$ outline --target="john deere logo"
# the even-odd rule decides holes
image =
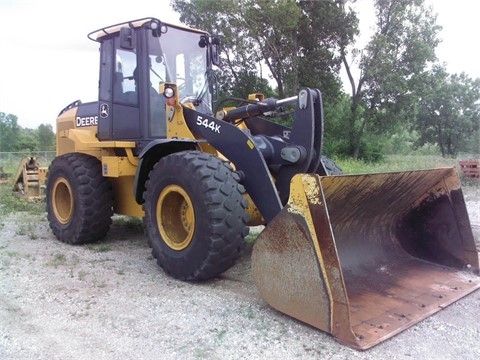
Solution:
[[[102,104],[101,103],[100,110],[100,114],[101,118],[105,118],[108,117],[109,113],[109,109],[108,104],[104,104],[106,103]]]
[[[76,127],[80,127],[97,126],[98,124],[98,116],[87,116],[85,117],[76,117]]]

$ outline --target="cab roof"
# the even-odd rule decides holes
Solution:
[[[209,34],[205,31],[201,30],[184,26],[170,24],[163,22],[156,18],[152,17],[145,17],[147,18],[142,18],[119,23],[102,28],[91,32],[87,35],[90,40],[95,41],[100,41],[103,37],[120,32],[120,29],[126,27],[135,28],[139,28],[148,23],[156,22],[162,25],[166,25],[167,27],[171,27],[186,31],[199,33],[200,34]]]

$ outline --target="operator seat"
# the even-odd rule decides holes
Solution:
[[[151,137],[164,138],[166,137],[166,100],[163,95],[158,93],[158,91],[150,84],[148,94],[150,106],[149,117],[149,132]],[[139,82],[139,73],[138,68],[135,68],[132,74],[132,76],[128,78],[135,81],[135,91],[128,91],[123,94],[123,98],[116,98],[124,103],[133,106],[139,106],[139,90],[138,86]],[[114,85],[114,95],[116,90]]]

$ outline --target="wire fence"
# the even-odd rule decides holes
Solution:
[[[48,167],[51,162],[54,158],[57,152],[54,151],[36,151],[32,153],[22,152],[0,152],[0,168],[3,168],[3,171],[11,173],[15,172],[20,164],[21,161],[26,157],[35,157],[38,164],[43,167]]]

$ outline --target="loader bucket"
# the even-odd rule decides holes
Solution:
[[[261,295],[273,308],[331,334],[340,342],[353,348],[364,350],[384,341],[480,287],[479,260],[459,180],[453,168],[444,168],[409,172],[321,177],[317,175],[299,174],[292,179],[289,201],[283,210],[268,224],[255,243],[252,256],[252,272]]]

